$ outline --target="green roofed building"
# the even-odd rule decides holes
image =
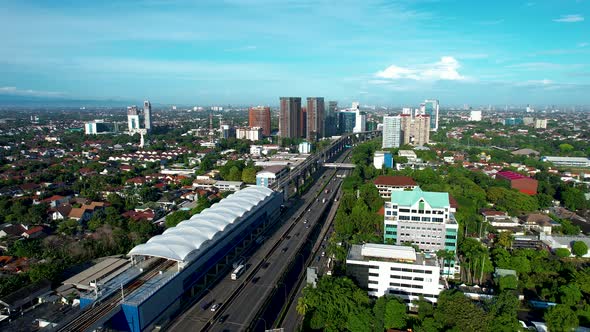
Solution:
[[[434,192],[426,192],[417,187],[411,191],[392,191],[391,196],[391,201],[385,203],[384,226],[384,242],[399,245],[410,243],[422,250],[434,254],[440,250],[447,250],[455,253],[457,248],[458,225],[454,215],[455,209],[451,206],[448,193]],[[446,264],[444,274],[454,274],[454,261]]]

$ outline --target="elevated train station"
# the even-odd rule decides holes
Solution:
[[[253,244],[258,236],[278,220],[283,199],[281,194],[265,187],[253,186],[237,192],[159,235],[133,248],[129,253],[132,263],[129,269],[81,297],[81,309],[92,308],[86,312],[102,312],[103,316],[90,319],[83,325],[68,324],[61,330],[87,330],[103,325],[124,331],[144,331],[166,322],[207,288],[209,284],[231,268],[231,263]],[[84,311],[79,319],[83,321]]]

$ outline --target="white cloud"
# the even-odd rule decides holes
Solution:
[[[552,20],[555,22],[573,23],[578,22],[584,21],[584,17],[582,15],[576,14],[572,14],[574,15],[563,15],[559,18],[555,19]]]
[[[11,95],[26,96],[49,97],[55,97],[62,96],[65,94],[61,92],[47,91],[41,91],[29,89],[20,89],[16,87],[7,86],[5,87],[0,87],[0,95]]]
[[[581,42],[576,45],[579,47],[585,47],[590,45],[590,43],[586,42]]]
[[[458,71],[460,64],[454,57],[448,56],[443,56],[440,61],[434,63],[416,66],[413,68],[406,68],[394,65],[389,66],[385,70],[377,72],[375,76],[379,78],[392,80],[401,79],[407,79],[420,81],[451,80],[462,80],[466,79]]]

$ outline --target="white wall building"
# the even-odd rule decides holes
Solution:
[[[361,245],[352,245],[347,257],[347,274],[356,281],[362,288],[367,289],[370,296],[379,297],[388,294],[396,295],[409,304],[422,296],[431,303],[436,303],[439,294],[444,288],[440,281],[440,270],[436,257],[426,254],[418,253],[411,247],[368,243]]]
[[[301,154],[307,154],[311,153],[311,151],[312,145],[308,142],[303,142],[298,145],[298,152]]]
[[[401,116],[384,116],[383,119],[382,147],[383,148],[398,148],[401,143]]]
[[[250,154],[253,156],[261,156],[263,148],[262,146],[258,145],[251,145],[250,148]]]
[[[263,137],[262,128],[257,127],[253,127],[251,128],[236,128],[236,138],[239,139],[246,139],[252,141],[258,141],[262,139]]]
[[[585,168],[590,167],[590,159],[585,157],[572,157],[550,156],[545,156],[541,158],[541,161],[546,162],[550,162],[556,166],[573,167],[580,167]]]
[[[482,111],[480,110],[478,111],[472,111],[470,112],[470,116],[469,121],[477,121],[477,122],[482,120]]]
[[[354,112],[356,112],[355,119],[355,125],[353,129],[353,133],[362,132],[366,131],[366,114],[361,113],[358,109]]]
[[[239,181],[218,181],[213,185],[216,187],[221,191],[237,191],[241,190],[244,184],[243,182]]]
[[[547,127],[547,119],[535,119],[534,128],[539,129],[546,129]]]

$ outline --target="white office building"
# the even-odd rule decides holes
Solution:
[[[303,142],[298,145],[298,152],[301,154],[307,154],[311,153],[312,145],[308,142]]]
[[[355,112],[355,125],[353,129],[353,133],[363,132],[366,131],[366,114],[362,113],[357,109]]]
[[[348,254],[346,262],[347,266],[347,274],[359,284],[362,288],[367,289],[370,296],[380,297],[387,294],[396,295],[409,304],[422,296],[431,303],[436,303],[440,292],[445,288],[440,281],[440,270],[436,256],[422,253],[417,253],[414,248],[407,246],[376,244],[367,243],[362,245],[352,245]]]
[[[219,189],[219,191],[225,192],[226,191],[238,191],[242,189],[244,185],[244,183],[240,181],[217,181],[214,185],[215,187]]]
[[[398,148],[401,143],[401,116],[384,116],[383,121],[382,146],[382,148]]]
[[[262,128],[258,127],[254,127],[250,128],[236,128],[236,138],[239,139],[244,139],[252,141],[257,141],[262,140],[263,136],[263,132]]]

